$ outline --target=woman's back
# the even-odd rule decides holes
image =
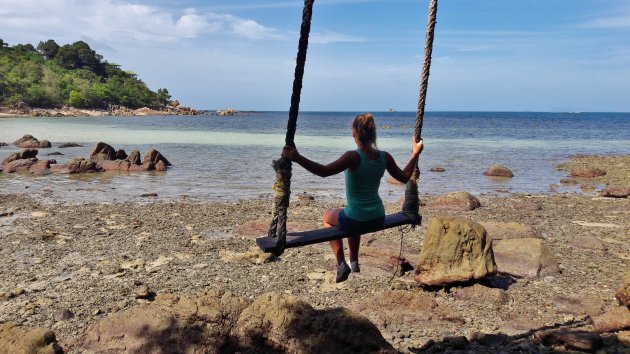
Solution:
[[[370,159],[365,152],[360,149],[355,149],[360,158],[360,165],[354,170],[348,169],[344,171],[345,179],[347,206],[344,211],[348,217],[354,220],[361,221],[373,220],[384,216],[384,207],[378,191],[386,166],[385,153],[381,151],[377,151],[379,156],[375,159]]]

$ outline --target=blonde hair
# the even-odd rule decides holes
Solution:
[[[374,117],[369,113],[365,113],[356,116],[353,121],[352,126],[356,132],[359,141],[363,147],[369,147],[371,146],[376,147],[377,134],[376,133],[376,126],[374,121]]]

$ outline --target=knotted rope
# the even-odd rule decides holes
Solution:
[[[272,165],[276,173],[276,181],[273,187],[275,194],[274,196],[272,220],[269,227],[268,236],[277,238],[276,247],[272,253],[277,256],[281,255],[284,251],[286,240],[286,219],[290,196],[290,183],[292,166],[292,162],[283,157],[273,161]],[[289,146],[295,147],[294,138],[296,129],[303,78],[311,24],[312,12],[314,0],[304,0],[304,4],[301,28],[296,63],[287,130],[285,144]]]
[[[423,69],[421,75],[418,104],[417,107],[414,135],[417,141],[421,139],[423,120],[425,111],[426,101],[432,54],[434,36],[437,14],[437,0],[431,0],[429,6],[429,11],[426,34],[424,56]],[[420,173],[417,160],[412,176],[406,185],[405,194],[405,200],[403,204],[403,212],[411,216],[415,217],[419,216],[419,210],[418,181]]]

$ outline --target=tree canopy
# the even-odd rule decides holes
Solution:
[[[39,43],[36,48],[30,44],[18,44],[10,47],[4,40],[0,39],[0,105],[10,105],[20,102],[24,102],[33,107],[52,107],[67,105],[79,108],[105,108],[110,105],[119,105],[131,108],[150,107],[158,108],[167,104],[171,97],[167,89],[161,88],[154,92],[132,72],[122,70],[119,65],[108,63],[85,42],[81,41],[60,46],[52,39]]]

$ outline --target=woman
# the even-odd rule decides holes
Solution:
[[[416,142],[414,138],[411,158],[404,169],[400,169],[390,154],[384,151],[379,151],[376,146],[376,128],[373,116],[369,114],[362,114],[355,117],[352,124],[352,135],[358,148],[353,151],[348,151],[335,161],[327,165],[322,165],[303,156],[293,147],[285,146],[282,155],[286,158],[297,163],[310,172],[321,177],[327,177],[344,171],[347,202],[347,206],[342,209],[330,209],[325,212],[323,218],[323,225],[327,227],[335,226],[346,232],[358,235],[348,238],[350,268],[345,260],[342,240],[332,240],[330,244],[337,261],[337,274],[336,279],[338,283],[346,280],[351,272],[360,272],[358,258],[361,235],[367,231],[376,229],[383,224],[385,213],[383,204],[378,193],[378,189],[385,170],[398,181],[405,183],[409,180],[413,172],[418,157],[423,149],[423,140]]]

